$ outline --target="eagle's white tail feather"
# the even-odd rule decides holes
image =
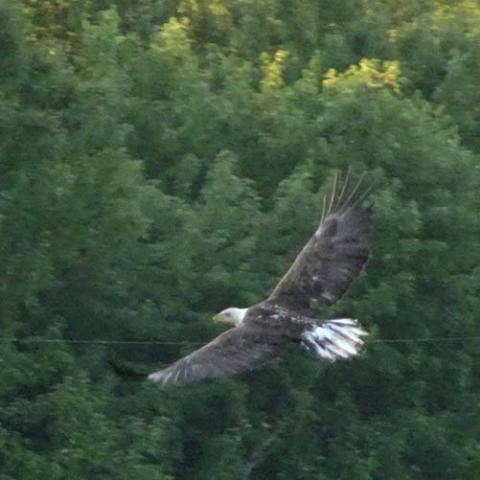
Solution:
[[[319,326],[315,326],[305,331],[302,335],[302,345],[314,354],[331,362],[333,362],[340,358],[346,359],[359,354],[362,346],[364,342],[361,337],[369,334],[363,329],[355,319],[335,319],[326,322]]]

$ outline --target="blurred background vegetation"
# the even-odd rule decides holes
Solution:
[[[77,479],[127,480],[210,479],[357,479],[472,479],[480,477],[480,353],[479,342],[384,342],[379,339],[420,339],[478,335],[480,303],[480,5],[478,1],[416,0],[0,0],[0,480]],[[170,390],[118,381],[107,366],[109,354],[154,368],[196,348],[179,342],[204,342],[220,332],[209,320],[212,314],[229,306],[247,306],[265,297],[311,233],[319,217],[322,187],[335,170],[350,167],[355,171],[368,171],[376,186],[373,196],[376,227],[368,271],[332,313],[358,316],[375,338],[361,359],[329,367],[294,351],[262,370],[247,375]],[[78,339],[174,342],[166,345],[69,344]]]

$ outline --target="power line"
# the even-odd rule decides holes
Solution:
[[[59,344],[63,343],[72,344],[91,344],[106,345],[110,344],[125,345],[189,345],[202,344],[205,342],[192,342],[188,341],[180,342],[150,341],[141,341],[119,340],[88,339],[59,339],[37,338],[27,338],[5,337],[0,337],[0,341],[5,341],[13,343],[32,344]]]
[[[456,336],[454,337],[436,337],[414,338],[384,339],[375,339],[371,342],[380,343],[432,343],[453,342],[476,341],[480,341],[480,336]]]
[[[41,338],[0,337],[0,341],[7,342],[25,344],[60,344],[64,343],[69,344],[123,345],[138,345],[142,346],[169,345],[202,345],[206,342],[180,341],[182,342],[148,340],[144,341],[128,340],[85,339],[63,339]],[[455,336],[451,337],[435,337],[413,338],[396,338],[374,339],[368,343],[432,343],[455,342],[480,341],[480,336]]]

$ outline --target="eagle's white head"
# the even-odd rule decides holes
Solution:
[[[233,326],[240,326],[244,319],[246,315],[248,309],[246,308],[242,309],[242,308],[231,307],[224,310],[219,313],[213,317],[213,322],[219,322],[226,323]]]

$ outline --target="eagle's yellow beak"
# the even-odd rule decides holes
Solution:
[[[218,314],[217,314],[212,317],[212,321],[215,323],[219,323],[221,320],[221,316]]]

